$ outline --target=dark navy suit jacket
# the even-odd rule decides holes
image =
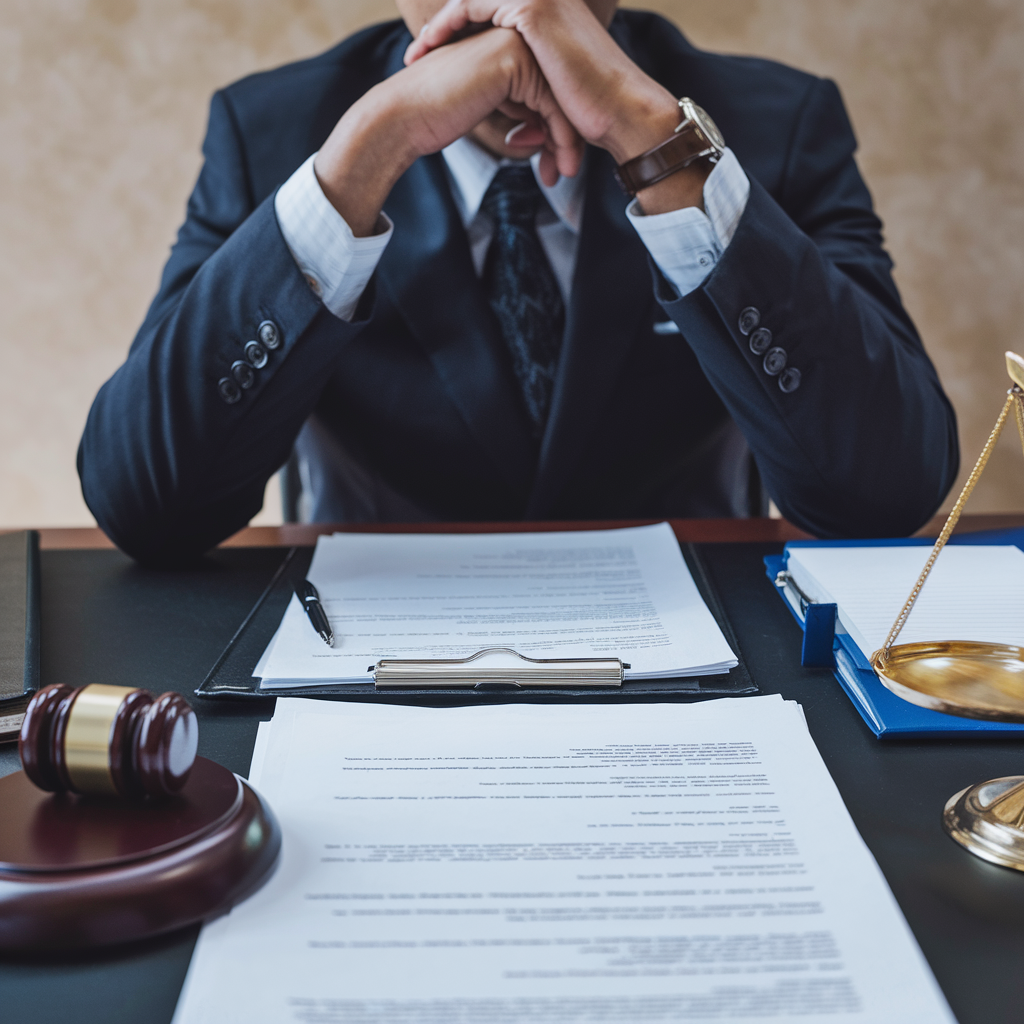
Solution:
[[[349,472],[363,496],[353,509],[321,503],[322,513],[360,518],[483,520],[739,515],[750,512],[750,452],[766,489],[789,519],[820,536],[906,534],[935,512],[959,465],[954,415],[892,281],[871,199],[854,163],[855,138],[834,84],[765,60],[701,53],[656,15],[622,11],[613,21],[613,35],[634,61],[677,96],[690,95],[712,115],[752,182],[748,206],[723,258],[699,290],[681,299],[653,266],[630,224],[605,151],[588,150],[585,209],[560,367],[547,430],[539,449],[531,434],[510,361],[476,276],[440,154],[418,160],[400,180],[385,205],[396,231],[350,324],[333,317],[312,292],[283,242],[274,211],[274,191],[325,139],[342,113],[372,85],[398,70],[409,35],[398,21],[364,30],[322,56],[243,80],[214,95],[201,172],[159,290],[124,364],[97,394],[80,444],[79,467],[85,498],[104,531],[127,552],[142,559],[164,559],[205,550],[244,525],[260,509],[266,481],[286,461],[298,437],[312,477],[329,497],[332,473]],[[267,318],[278,324],[283,341],[238,403],[225,404],[216,386]],[[799,389],[785,394],[738,327],[740,312],[751,305],[802,376]],[[652,329],[670,317],[680,332]]]

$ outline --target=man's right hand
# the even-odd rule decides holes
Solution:
[[[357,101],[339,121],[313,162],[322,190],[358,237],[375,233],[383,205],[396,181],[418,157],[439,151],[467,133],[496,110],[527,124],[517,135],[517,146],[542,145],[541,174],[552,185],[559,175],[575,176],[582,160],[583,142],[559,107],[528,46],[514,29],[493,29],[439,48],[377,85]]]

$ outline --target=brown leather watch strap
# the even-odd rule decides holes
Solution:
[[[621,187],[631,196],[684,168],[702,157],[714,155],[717,151],[695,124],[691,122],[677,130],[671,137],[657,146],[617,167],[617,174]]]

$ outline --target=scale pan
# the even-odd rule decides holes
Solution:
[[[872,665],[882,683],[900,697],[914,704],[949,714],[996,721],[1024,723],[1024,647],[964,641],[914,643],[892,646],[884,659],[879,651],[872,655]]]

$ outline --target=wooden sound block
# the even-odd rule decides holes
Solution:
[[[131,802],[114,798],[47,793],[35,787],[21,771],[0,779],[0,950],[70,949],[120,943],[170,931],[225,912],[260,887],[273,871],[281,846],[280,829],[269,807],[244,781],[215,763],[199,756],[181,793],[164,801]]]

